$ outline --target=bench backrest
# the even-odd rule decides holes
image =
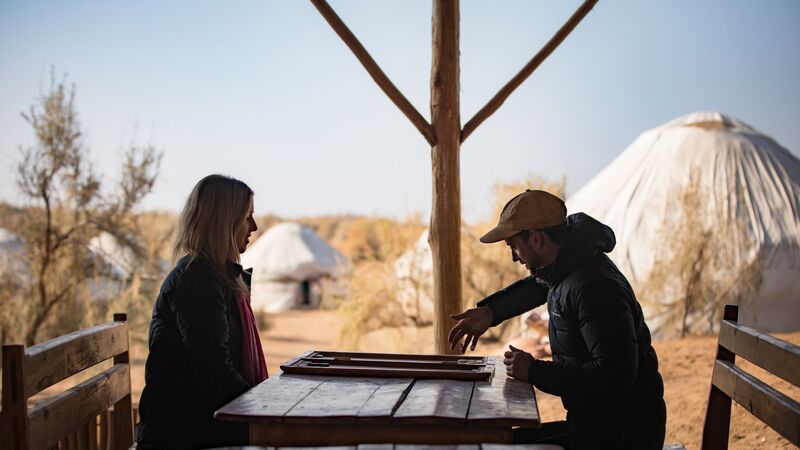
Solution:
[[[46,449],[56,446],[67,438],[79,448],[97,448],[96,418],[113,406],[113,449],[127,449],[133,443],[133,429],[131,413],[131,386],[130,377],[128,327],[125,314],[114,314],[114,321],[65,335],[26,349],[23,345],[3,345],[2,424],[2,450]],[[113,358],[113,366],[65,391],[59,393],[28,408],[28,398],[69,377],[104,361]]]
[[[719,341],[712,376],[708,407],[703,432],[702,449],[727,449],[730,426],[731,403],[732,399],[795,445],[800,445],[800,403],[785,395],[735,365],[735,355],[739,356],[796,386],[800,385],[800,347],[745,326],[738,324],[738,306],[726,304],[719,334]]]

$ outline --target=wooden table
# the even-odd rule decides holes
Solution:
[[[214,416],[219,420],[246,422],[250,424],[250,444],[277,446],[347,445],[381,443],[418,444],[453,444],[512,443],[512,427],[537,428],[540,422],[535,396],[531,384],[508,378],[501,361],[495,360],[495,373],[489,381],[470,381],[441,379],[371,378],[281,374],[273,376],[218,410]]]

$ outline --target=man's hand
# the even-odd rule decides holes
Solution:
[[[526,352],[509,345],[509,351],[504,352],[504,363],[507,367],[507,375],[522,381],[529,381],[528,378],[529,370],[535,358],[530,354]]]
[[[492,323],[493,315],[488,306],[469,309],[459,314],[449,316],[453,319],[458,320],[458,323],[449,331],[448,340],[451,349],[455,348],[459,343],[463,336],[467,336],[461,348],[461,354],[465,353],[466,349],[471,345],[471,350],[474,351],[476,347],[478,338],[489,329]]]

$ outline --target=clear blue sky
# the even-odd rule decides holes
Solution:
[[[15,202],[14,169],[19,147],[33,143],[32,132],[20,116],[48,86],[51,65],[77,86],[77,107],[92,155],[106,182],[113,182],[120,155],[130,142],[156,145],[165,152],[162,174],[145,207],[178,210],[195,181],[211,172],[227,173],[245,180],[256,190],[256,212],[291,216],[337,213],[377,214],[397,216],[418,212],[427,218],[430,205],[430,157],[427,142],[385,96],[309,2],[295,0],[235,2],[198,1],[76,2],[1,0],[0,5],[0,199]],[[602,0],[570,37],[462,147],[461,179],[464,217],[471,221],[488,215],[493,182],[519,180],[530,174],[568,178],[568,192],[576,191],[621,152],[641,132],[690,111],[717,110],[738,118],[767,133],[797,156],[800,147],[800,2],[793,0],[748,1]],[[581,2],[575,1],[461,1],[462,124],[466,122],[543,45]],[[425,117],[429,117],[430,35],[431,1],[330,0],[332,5],[399,88]]]

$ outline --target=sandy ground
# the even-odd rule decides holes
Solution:
[[[667,443],[681,443],[690,449],[699,449],[708,395],[712,363],[716,349],[717,337],[692,337],[655,343],[660,362],[660,370],[665,382],[665,394],[668,410]],[[327,349],[353,350],[339,345],[342,319],[336,311],[294,311],[268,316],[268,329],[262,331],[262,341],[270,373],[278,373],[280,364],[305,351]],[[789,449],[796,448],[734,402],[729,449]],[[364,336],[359,343],[358,351],[433,353],[431,329],[404,328],[380,330]],[[566,416],[559,398],[536,391],[542,421],[560,420]],[[146,355],[140,345],[132,348],[132,386],[134,393],[134,402],[138,403],[143,383],[143,363]],[[744,361],[742,367],[796,400],[800,399],[800,389],[764,372]],[[505,348],[501,345],[479,346],[476,353],[483,355],[501,355]],[[777,336],[800,345],[800,332]]]

